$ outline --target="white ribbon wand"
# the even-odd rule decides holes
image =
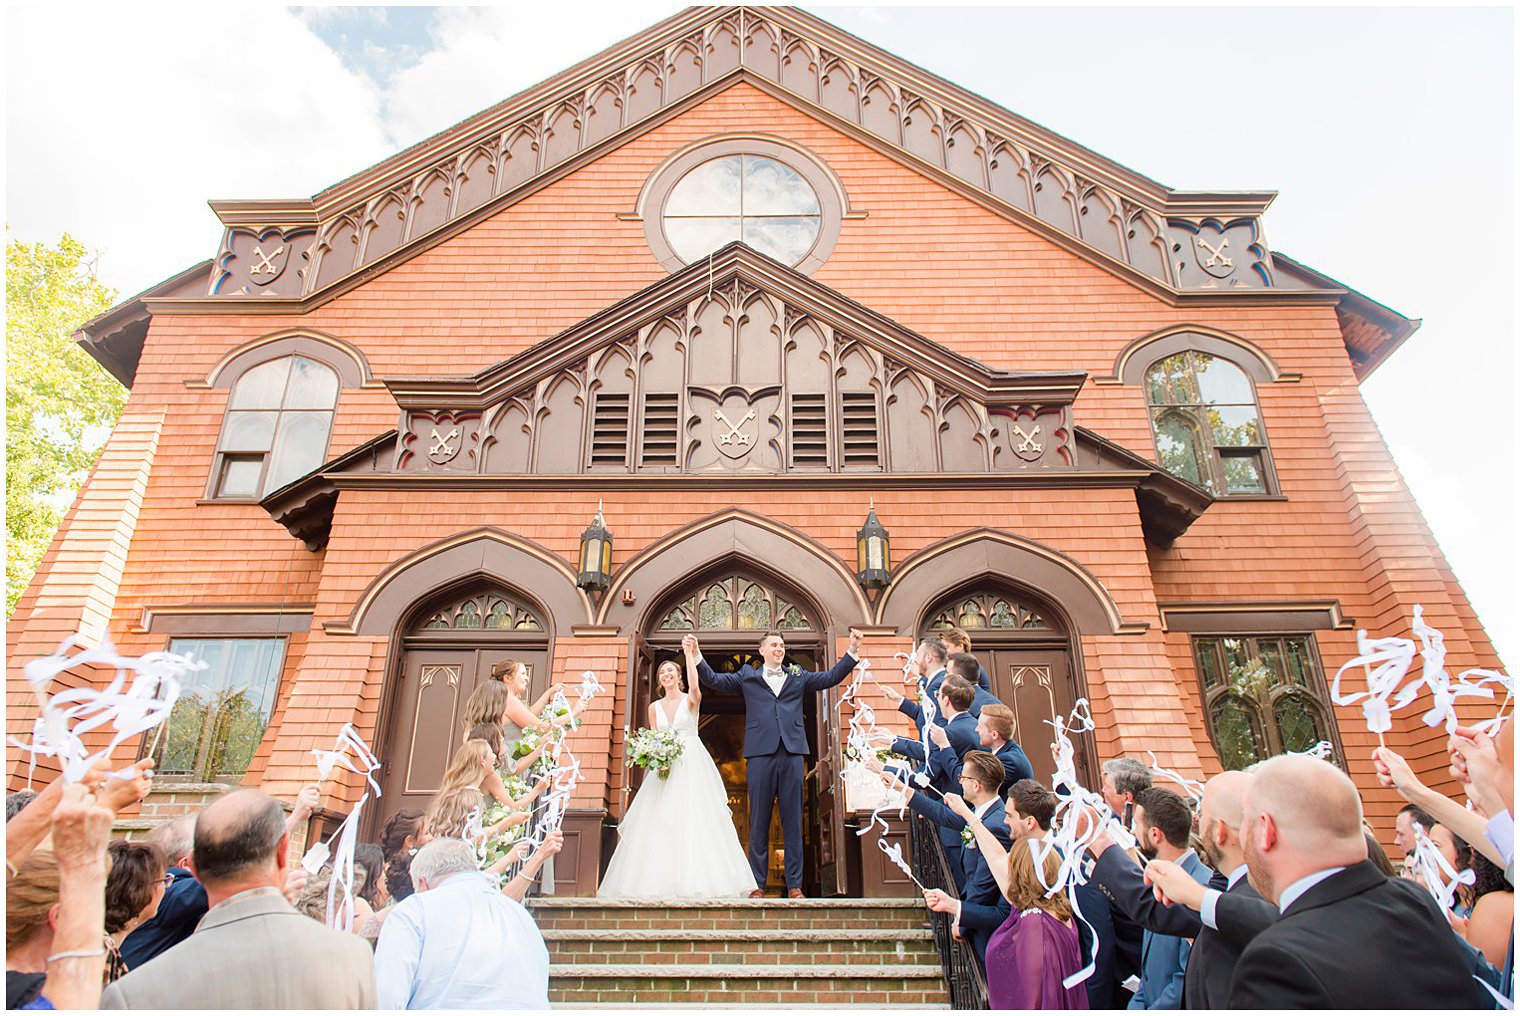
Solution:
[[[369,787],[334,833],[338,841],[336,852],[332,853],[330,845],[333,837],[312,846],[302,858],[302,866],[315,875],[331,854],[333,873],[329,883],[325,920],[329,927],[352,931],[354,916],[353,869],[360,817],[372,790],[376,799],[383,795],[372,773],[382,765],[350,722],[340,729],[333,750],[312,749],[319,775],[319,783],[328,779],[335,767],[341,767],[364,777]],[[341,888],[342,900],[337,899]]]
[[[76,783],[100,760],[109,757],[122,742],[168,720],[181,691],[180,678],[189,672],[206,669],[207,663],[160,650],[137,658],[120,656],[102,629],[79,632],[62,641],[53,655],[28,662],[22,669],[40,709],[30,744],[12,737],[9,742],[29,754],[33,771],[39,756],[58,758],[63,780]],[[45,692],[59,674],[86,664],[114,668],[115,677],[105,688],[79,687],[64,690],[49,697]],[[109,724],[115,732],[107,745],[92,754],[85,749],[81,735]],[[133,675],[130,687],[125,683],[128,673]],[[69,656],[70,648],[81,649]]]
[[[1377,735],[1381,747],[1385,747],[1384,734],[1391,729],[1393,712],[1406,706],[1418,696],[1422,683],[1418,680],[1403,684],[1417,649],[1412,640],[1395,637],[1372,640],[1368,638],[1365,630],[1358,630],[1357,637],[1359,655],[1341,666],[1337,671],[1331,686],[1331,698],[1338,705],[1351,705],[1363,700],[1362,710],[1369,729]],[[1363,668],[1368,688],[1365,692],[1340,692],[1340,682],[1345,671],[1358,666]]]
[[[1418,821],[1412,823],[1416,834],[1416,847],[1413,858],[1424,885],[1444,911],[1451,911],[1455,903],[1459,885],[1474,885],[1476,878],[1475,872],[1469,868],[1457,873]]]
[[[884,838],[878,838],[877,842],[878,846],[888,859],[909,877],[922,893],[928,891],[914,875],[909,865],[902,857],[900,844],[888,844]]]
[[[1186,777],[1174,771],[1160,766],[1155,751],[1146,749],[1151,761],[1151,768],[1155,774],[1179,785],[1193,801],[1195,806],[1203,800],[1203,783]]]
[[[1417,604],[1413,607],[1412,632],[1420,641],[1423,664],[1421,678],[1424,685],[1430,689],[1434,700],[1432,707],[1422,718],[1426,725],[1433,727],[1444,724],[1447,734],[1453,733],[1459,722],[1455,709],[1455,700],[1460,697],[1469,697],[1494,699],[1493,689],[1485,687],[1486,681],[1469,682],[1466,677],[1474,671],[1465,672],[1454,679],[1444,668],[1446,653],[1443,633],[1424,622],[1422,606]]]

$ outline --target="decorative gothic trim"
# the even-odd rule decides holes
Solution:
[[[615,573],[613,585],[603,597],[597,625],[617,624],[623,631],[643,631],[650,627],[646,616],[668,591],[689,576],[724,561],[744,562],[763,573],[782,570],[796,585],[808,591],[827,615],[820,622],[840,628],[871,619],[871,610],[849,567],[826,547],[792,527],[741,508],[730,508],[700,519],[641,550]],[[636,607],[623,603],[626,592],[632,592]]]
[[[575,586],[575,573],[556,555],[537,544],[498,529],[487,527],[462,533],[424,547],[392,563],[373,580],[358,599],[348,621],[324,625],[331,634],[392,635],[400,618],[433,592],[475,576],[490,579],[516,590],[531,590],[536,603],[523,597],[524,602],[540,611],[550,632],[569,631],[572,624],[591,622],[592,607],[584,592]]]
[[[186,387],[209,388],[231,388],[243,373],[263,363],[288,355],[301,355],[329,366],[339,375],[341,388],[381,387],[373,378],[367,359],[361,350],[339,338],[313,329],[302,328],[277,332],[246,342],[231,350],[214,366],[203,381],[186,381]]]
[[[1000,581],[1014,581],[1035,591],[1064,610],[1079,634],[1139,634],[1149,625],[1125,621],[1102,583],[1074,559],[1041,543],[998,530],[984,528],[961,533],[925,547],[905,559],[877,606],[876,623],[891,625],[901,634],[913,634],[924,612],[956,588],[981,575]]]
[[[1260,347],[1243,337],[1205,326],[1190,324],[1180,324],[1167,327],[1133,340],[1116,357],[1111,377],[1094,379],[1094,384],[1141,384],[1147,369],[1157,361],[1178,352],[1193,350],[1219,356],[1236,364],[1256,383],[1297,382],[1303,376],[1299,373],[1282,371],[1271,356]]]

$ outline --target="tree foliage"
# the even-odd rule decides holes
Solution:
[[[125,404],[127,391],[72,340],[72,333],[86,321],[113,306],[117,293],[99,283],[87,247],[65,233],[56,247],[18,242],[7,236],[6,402],[6,517],[7,527],[6,608],[8,617],[31,578],[58,525]]]

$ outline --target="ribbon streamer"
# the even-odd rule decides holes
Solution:
[[[897,844],[888,844],[884,838],[877,839],[879,849],[883,852],[890,861],[907,875],[921,891],[927,891],[923,885],[914,875],[909,864],[902,858],[901,845]]]
[[[1415,642],[1397,637],[1370,640],[1365,630],[1358,630],[1357,637],[1359,655],[1341,666],[1336,673],[1331,686],[1331,698],[1338,705],[1352,705],[1360,701],[1369,730],[1381,736],[1391,729],[1393,712],[1410,704],[1418,695],[1423,683],[1418,680],[1404,683],[1416,652]],[[1367,692],[1341,692],[1340,685],[1344,671],[1361,666],[1366,676]]]
[[[328,779],[333,769],[339,766],[364,777],[377,798],[383,795],[373,774],[382,764],[372,753],[366,743],[351,723],[346,723],[340,730],[335,746],[332,750],[310,749],[315,758],[320,782]]]
[[[77,783],[99,760],[107,758],[125,741],[167,721],[181,692],[181,679],[189,673],[206,669],[208,663],[158,650],[136,658],[119,655],[103,629],[82,630],[62,641],[52,655],[28,662],[22,670],[38,702],[39,713],[33,727],[31,744],[12,737],[9,742],[29,755],[33,771],[39,756],[57,758],[64,781]],[[105,688],[75,687],[47,696],[47,689],[60,674],[87,665],[113,668],[115,677]],[[82,735],[108,725],[115,732],[105,747],[91,754],[84,746]],[[114,775],[126,776],[130,769]]]
[[[1078,699],[1068,718],[1058,715],[1046,722],[1055,728],[1056,739],[1052,746],[1056,768],[1051,783],[1058,801],[1051,833],[1045,839],[1029,839],[1035,862],[1035,873],[1051,898],[1061,891],[1067,893],[1076,918],[1089,929],[1093,951],[1084,967],[1064,980],[1064,986],[1070,988],[1092,976],[1096,961],[1096,935],[1090,923],[1081,912],[1075,888],[1088,880],[1081,863],[1091,842],[1105,834],[1124,850],[1132,848],[1135,841],[1110,810],[1102,796],[1084,788],[1078,781],[1075,764],[1076,750],[1070,734],[1088,732],[1095,728],[1088,699]],[[1045,861],[1054,850],[1059,858],[1058,872],[1052,883],[1045,882]]]
[[[345,723],[339,732],[331,750],[311,749],[319,775],[319,783],[329,778],[335,768],[340,767],[363,776],[370,789],[365,791],[348,815],[327,842],[314,845],[302,858],[302,864],[312,875],[320,870],[330,854],[334,873],[329,884],[325,920],[329,927],[352,932],[354,916],[353,869],[360,817],[373,791],[375,799],[384,796],[372,773],[382,765],[351,723]],[[338,843],[335,851],[329,846],[335,837]]]
[[[1446,654],[1443,633],[1424,623],[1422,605],[1414,605],[1412,620],[1412,633],[1420,640],[1423,664],[1421,676],[1423,684],[1430,689],[1434,701],[1432,707],[1422,717],[1423,722],[1432,727],[1444,724],[1447,734],[1453,733],[1459,722],[1455,709],[1455,700],[1460,697],[1494,698],[1493,689],[1484,686],[1486,681],[1470,682],[1466,677],[1474,671],[1465,672],[1454,678],[1446,671],[1444,665]]]
[[[1328,741],[1320,740],[1304,751],[1294,752],[1290,751],[1284,754],[1310,757],[1322,760],[1330,760],[1333,756],[1333,747]]]
[[[1465,869],[1459,873],[1450,864],[1419,822],[1413,823],[1415,831],[1416,846],[1413,858],[1424,885],[1444,911],[1451,911],[1455,904],[1459,886],[1474,884],[1476,877],[1473,869]]]
[[[1192,800],[1196,808],[1197,804],[1201,803],[1203,796],[1203,783],[1186,777],[1174,771],[1160,766],[1155,751],[1146,749],[1151,761],[1151,769],[1155,774],[1179,785]]]

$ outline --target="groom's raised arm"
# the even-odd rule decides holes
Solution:
[[[846,680],[859,664],[860,643],[862,636],[858,629],[851,627],[850,632],[850,642],[846,652],[831,670],[807,675],[806,689],[813,692],[820,691],[836,686]]]

